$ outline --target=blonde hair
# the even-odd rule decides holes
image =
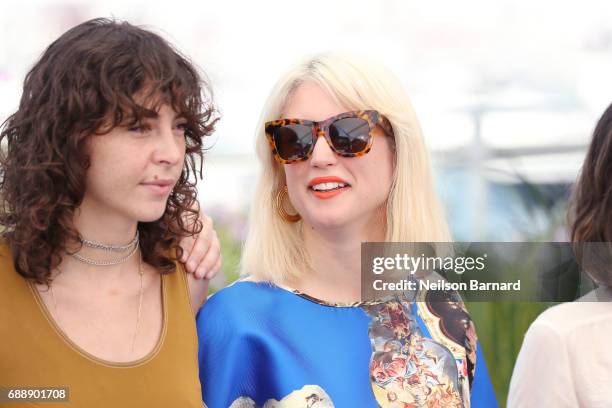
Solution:
[[[241,264],[242,274],[249,274],[253,280],[273,282],[279,284],[291,278],[296,278],[302,270],[310,265],[309,255],[305,249],[301,233],[302,221],[293,224],[285,221],[279,216],[274,205],[278,191],[285,186],[284,167],[275,161],[266,139],[264,131],[264,122],[281,118],[284,109],[296,89],[304,82],[315,83],[328,93],[336,102],[350,110],[374,109],[387,117],[392,126],[394,135],[395,165],[393,180],[387,203],[385,241],[390,242],[449,242],[451,238],[445,218],[434,189],[429,160],[419,124],[408,97],[398,79],[389,71],[379,65],[358,57],[335,53],[318,54],[298,64],[288,71],[274,86],[265,104],[256,134],[256,151],[262,166],[250,213],[248,234],[244,247]]]

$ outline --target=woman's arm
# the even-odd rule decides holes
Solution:
[[[199,220],[202,224],[202,229],[199,234],[192,236],[185,237],[178,243],[183,250],[183,254],[180,260],[184,263],[188,273],[192,273],[196,279],[205,279],[210,280],[218,273],[221,267],[221,260],[220,243],[211,218],[201,211],[200,212]]]
[[[191,303],[192,310],[195,317],[199,310],[206,300],[208,295],[209,280],[205,279],[198,279],[191,273],[187,273],[187,280],[189,291]]]
[[[200,233],[194,236],[184,237],[179,243],[183,251],[180,261],[185,264],[185,269],[188,273],[188,283],[192,308],[195,315],[208,296],[208,292],[209,280],[213,278],[220,270],[222,261],[220,244],[211,218],[200,211],[199,219],[202,224],[202,229]]]

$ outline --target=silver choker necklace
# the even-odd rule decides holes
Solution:
[[[125,245],[118,245],[106,244],[81,238],[80,237],[80,242],[85,246],[91,248],[115,252],[124,252],[133,247],[138,246],[139,238],[139,231],[137,230],[136,234],[133,240],[129,243]]]
[[[124,252],[129,250],[128,254],[120,258],[104,260],[99,260],[86,257],[77,253],[71,254],[77,260],[84,263],[95,266],[108,266],[120,264],[125,262],[136,252],[139,247],[139,233],[138,229],[135,238],[129,243],[125,245],[118,245],[106,244],[81,238],[80,241],[84,246],[95,249],[114,252]]]

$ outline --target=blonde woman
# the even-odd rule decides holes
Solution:
[[[269,406],[316,407],[346,407],[497,406],[470,319],[464,308],[452,309],[412,301],[403,295],[384,302],[362,302],[360,294],[360,245],[368,241],[450,241],[450,234],[432,185],[427,154],[415,114],[397,78],[377,65],[348,56],[324,54],[297,65],[278,81],[265,106],[257,137],[257,152],[263,167],[252,208],[249,233],[243,256],[243,270],[249,276],[211,297],[198,316],[200,344],[200,372],[204,401],[211,408]],[[437,312],[441,319],[431,319]]]

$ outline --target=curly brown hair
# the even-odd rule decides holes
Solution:
[[[18,110],[3,123],[0,129],[0,142],[7,149],[0,154],[2,177],[0,181],[0,222],[4,227],[3,235],[12,252],[15,268],[19,274],[38,283],[49,283],[52,269],[60,263],[69,243],[80,242],[80,235],[73,225],[73,216],[83,199],[86,187],[84,178],[91,162],[85,148],[91,135],[104,135],[117,126],[133,126],[145,117],[154,115],[161,103],[167,103],[185,119],[186,157],[181,176],[169,197],[163,217],[154,222],[138,223],[143,260],[165,273],[175,271],[175,256],[181,256],[178,238],[201,232],[202,224],[194,219],[198,216],[195,182],[190,180],[192,174],[202,176],[203,138],[211,134],[219,117],[213,103],[210,86],[192,63],[158,35],[125,22],[100,18],[88,21],[69,30],[50,45],[26,76]]]
[[[609,268],[612,260],[612,103],[602,115],[595,128],[592,140],[577,183],[574,189],[570,213],[571,235],[572,241],[584,245],[579,245],[580,251],[579,256],[584,268],[597,282],[612,286],[612,273]]]

